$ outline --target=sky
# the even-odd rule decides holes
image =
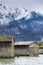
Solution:
[[[5,5],[9,6],[13,8],[22,7],[28,10],[29,11],[37,11],[43,13],[43,0],[0,0],[0,4],[1,3]]]

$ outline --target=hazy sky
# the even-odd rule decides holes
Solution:
[[[43,0],[0,0],[0,3],[5,4],[5,5],[13,7],[13,8],[20,7],[20,6],[30,11],[31,10],[39,11],[43,13]]]

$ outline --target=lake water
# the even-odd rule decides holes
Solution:
[[[39,55],[39,57],[32,57],[24,56],[16,57],[12,59],[0,59],[0,65],[43,65],[43,55]]]

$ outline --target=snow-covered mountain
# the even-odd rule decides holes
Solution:
[[[5,6],[1,4],[0,5],[0,35],[14,35],[16,40],[22,41],[26,41],[31,40],[32,41],[33,40],[37,41],[37,40],[41,41],[43,38],[43,14],[42,14],[38,12],[33,11],[31,12],[28,11],[24,8],[20,7],[15,9],[13,7],[13,9],[10,7]]]
[[[7,24],[11,21],[15,19],[16,20],[20,19],[28,15],[29,12],[21,7],[15,9],[9,8],[11,7],[8,8],[5,6],[1,4],[0,5],[0,24],[3,24],[1,25],[6,24]]]

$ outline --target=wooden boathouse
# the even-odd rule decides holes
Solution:
[[[10,58],[8,57],[14,57],[14,43],[13,36],[0,36],[0,58],[3,57],[5,58],[6,57]]]
[[[14,44],[15,50],[15,55],[17,56],[22,55],[20,56],[25,55],[28,56],[26,55],[31,56],[38,56],[39,52],[39,48],[37,43],[33,41],[26,41],[28,42],[24,41],[26,42],[17,42]]]
[[[17,42],[13,41],[15,40],[13,36],[0,36],[0,58],[9,58],[10,57],[11,58],[15,56],[20,56],[21,54],[21,56],[23,55],[26,56],[24,55],[28,56],[26,55],[31,56],[38,56],[39,52],[39,47],[37,43],[33,41],[25,41]]]

